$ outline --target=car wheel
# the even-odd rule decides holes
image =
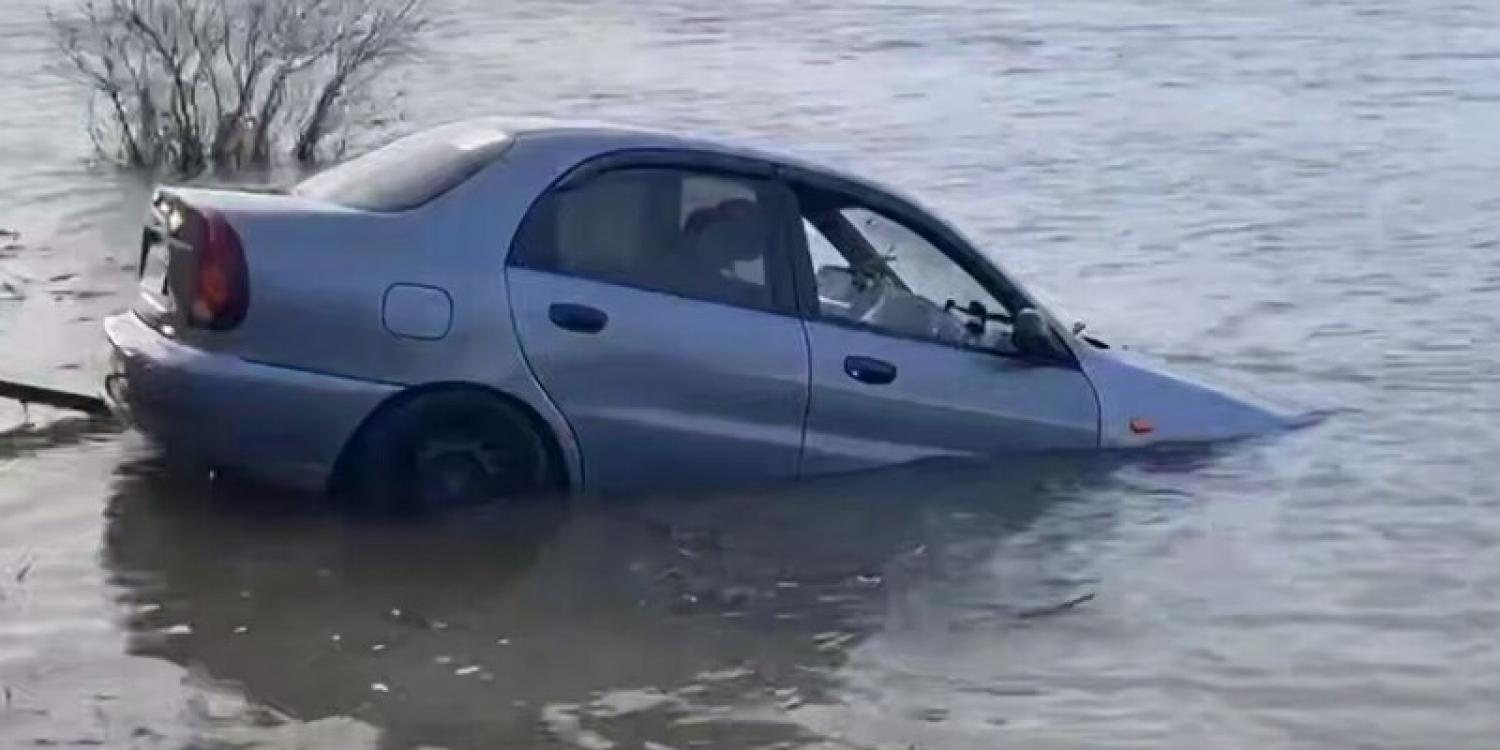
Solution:
[[[556,488],[556,471],[545,441],[522,412],[491,395],[453,390],[420,396],[379,417],[361,439],[346,495],[361,508],[386,512],[433,511],[513,500]]]

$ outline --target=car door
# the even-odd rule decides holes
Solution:
[[[855,195],[799,186],[806,251],[797,253],[800,278],[817,293],[803,295],[811,353],[812,385],[805,439],[803,474],[815,474],[938,457],[973,458],[1022,451],[1097,447],[1098,409],[1092,386],[1072,361],[1023,356],[1010,341],[1010,322],[1029,303],[1018,289],[1007,284],[992,267],[950,246],[954,239],[893,199],[880,210],[870,208],[870,191]]]
[[[788,220],[796,215],[786,186],[751,174],[681,165],[632,166],[615,161],[607,168],[582,167],[538,201],[524,221],[512,248],[507,275],[513,314],[524,355],[540,383],[570,423],[579,443],[586,485],[594,489],[729,482],[792,476],[798,471],[809,378],[806,336],[797,313],[786,242]]]

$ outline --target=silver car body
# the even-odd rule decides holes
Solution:
[[[418,137],[501,146],[478,171],[424,204],[398,211],[365,210],[310,196],[169,188],[186,203],[211,207],[230,221],[246,249],[251,305],[243,322],[232,330],[203,332],[154,314],[160,302],[145,294],[135,310],[105,322],[114,360],[105,391],[141,430],[217,465],[237,468],[280,484],[315,490],[326,485],[355,434],[387,405],[432,389],[481,388],[522,406],[551,432],[573,486],[592,490],[794,477],[940,457],[972,458],[1024,450],[1085,449],[1221,439],[1259,433],[1287,424],[1276,410],[1166,372],[1143,360],[1077,337],[960,236],[910,201],[874,184],[782,156],[664,133],[592,124],[490,119],[452,124]],[[506,263],[513,238],[538,197],[596,164],[720,166],[774,180],[806,178],[918,215],[1043,317],[1071,362],[1039,362],[917,341],[798,314],[735,307]],[[558,306],[607,310],[608,327],[587,336],[555,325]],[[899,376],[877,385],[854,378],[861,362],[888,363]]]

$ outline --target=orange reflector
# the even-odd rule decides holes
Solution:
[[[1129,423],[1129,427],[1132,433],[1140,435],[1148,434],[1154,431],[1155,427],[1153,422],[1149,419],[1142,417],[1131,418]]]

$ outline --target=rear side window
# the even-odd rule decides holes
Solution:
[[[437,128],[395,141],[381,148],[327,170],[299,184],[293,191],[295,195],[375,212],[399,212],[421,206],[461,184],[500,156],[512,144],[509,135],[498,128],[474,123],[462,123]]]
[[[790,285],[781,283],[780,243],[791,203],[780,184],[750,178],[663,168],[631,168],[607,172],[550,193],[531,210],[518,236],[511,261],[518,265],[708,301],[767,310],[791,308]]]

